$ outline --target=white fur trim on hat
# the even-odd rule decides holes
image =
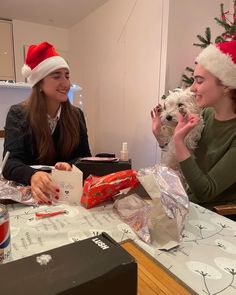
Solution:
[[[30,68],[26,65],[25,64],[22,68],[22,73],[25,78],[27,78],[27,81],[32,87],[49,74],[54,71],[63,68],[65,68],[69,70],[69,66],[65,60],[62,57],[58,56],[54,56],[49,58],[48,58],[43,61],[37,65],[34,69],[30,70]]]
[[[230,56],[230,55],[224,53],[217,47],[216,46],[211,44],[202,51],[196,59],[197,62],[219,79],[220,79],[223,84],[224,85],[229,87],[233,89],[236,89],[236,65],[232,60]]]
[[[23,76],[26,78],[28,78],[29,77],[31,73],[31,69],[28,65],[24,64],[21,71]]]

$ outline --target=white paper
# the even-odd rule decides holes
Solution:
[[[65,171],[56,169],[52,170],[52,179],[60,188],[59,199],[58,203],[68,203],[70,204],[75,203],[79,203],[82,195],[83,181],[83,175],[82,171],[75,166],[73,165],[71,171]]]
[[[160,199],[161,196],[160,187],[159,183],[156,180],[153,174],[149,174],[147,175],[143,175],[142,177],[138,176],[137,177],[140,182],[144,188],[151,198],[152,199]]]

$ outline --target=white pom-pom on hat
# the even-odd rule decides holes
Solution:
[[[31,69],[28,65],[24,64],[21,71],[23,76],[26,78],[28,78],[29,77],[31,73]]]

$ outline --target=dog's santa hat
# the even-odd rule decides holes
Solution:
[[[43,42],[37,45],[31,45],[28,50],[26,57],[24,66],[22,68],[22,74],[27,80],[27,81],[32,87],[49,74],[54,71],[63,68],[69,69],[69,65],[67,63],[63,58],[59,56],[54,47],[50,44],[46,42]]]
[[[214,45],[212,44],[205,48],[199,55],[196,59],[196,62],[201,65],[219,79],[220,79],[223,85],[230,87],[232,89],[236,89],[236,40],[231,40],[231,41],[219,43]]]

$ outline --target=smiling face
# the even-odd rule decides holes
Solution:
[[[59,105],[62,101],[63,102],[67,101],[68,97],[68,93],[71,85],[69,73],[68,69],[59,69],[51,73],[44,78],[41,83],[41,87],[40,87],[44,94],[48,103],[54,103]]]
[[[223,98],[225,95],[227,87],[221,84],[219,80],[202,66],[203,65],[197,64],[194,71],[194,81],[190,89],[194,94],[195,95],[196,103],[199,107],[218,107],[216,106],[222,104],[223,100]]]

